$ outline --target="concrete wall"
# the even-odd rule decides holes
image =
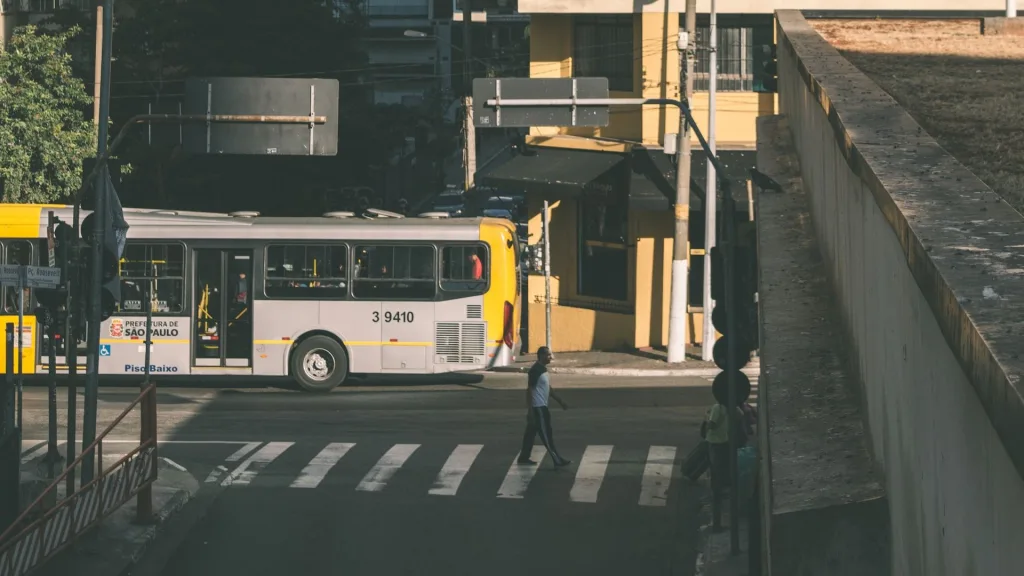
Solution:
[[[1024,220],[928,136],[889,96],[838,54],[795,12],[778,12],[780,111],[789,120],[825,263],[841,312],[855,370],[864,396],[874,459],[884,468],[892,528],[892,573],[904,575],[1003,575],[1024,573],[1024,403],[1019,382],[1024,365],[1019,327],[1024,319]]]

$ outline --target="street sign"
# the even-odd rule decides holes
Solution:
[[[59,287],[61,278],[61,269],[54,267],[22,266],[16,265],[0,265],[0,284],[11,286],[17,286],[23,282],[24,287],[35,288],[53,289]]]
[[[287,116],[310,116],[310,123],[248,122],[244,123],[192,122],[184,125],[182,131],[183,146],[186,152],[200,154],[282,155],[335,156],[338,152],[339,81],[334,79],[235,77],[187,78],[185,86],[184,108],[185,114]],[[326,124],[313,124],[314,116],[326,116]]]
[[[55,245],[54,228],[54,224],[52,216],[52,212],[49,212],[51,216],[47,228],[47,243],[48,265],[50,267],[55,267],[56,265]]]
[[[609,122],[608,105],[558,105],[544,104],[521,106],[502,106],[501,101],[537,100],[609,99],[608,78],[474,78],[473,89],[474,126],[489,127],[577,126],[596,127],[607,126]],[[491,100],[497,100],[495,106],[487,103]]]

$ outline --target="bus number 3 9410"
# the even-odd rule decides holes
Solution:
[[[385,323],[410,323],[414,321],[414,313],[411,311],[403,311],[397,312],[385,311],[383,314]],[[373,322],[376,323],[380,322],[380,313],[374,310],[373,315]]]

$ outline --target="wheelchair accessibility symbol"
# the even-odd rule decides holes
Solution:
[[[111,356],[111,344],[101,344],[99,348],[99,356],[103,357],[107,357]]]

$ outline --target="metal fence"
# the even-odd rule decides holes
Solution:
[[[103,518],[119,508],[133,496],[137,496],[137,515],[140,522],[151,522],[153,517],[151,484],[157,479],[157,406],[155,384],[148,384],[139,395],[97,438],[0,536],[0,576],[24,576],[35,570],[76,539],[86,534]],[[141,409],[140,445],[103,471],[103,439],[137,406]],[[46,510],[46,501],[55,499],[59,487],[71,471],[78,469],[84,457],[93,452],[99,471],[96,478],[56,504],[52,509]]]

